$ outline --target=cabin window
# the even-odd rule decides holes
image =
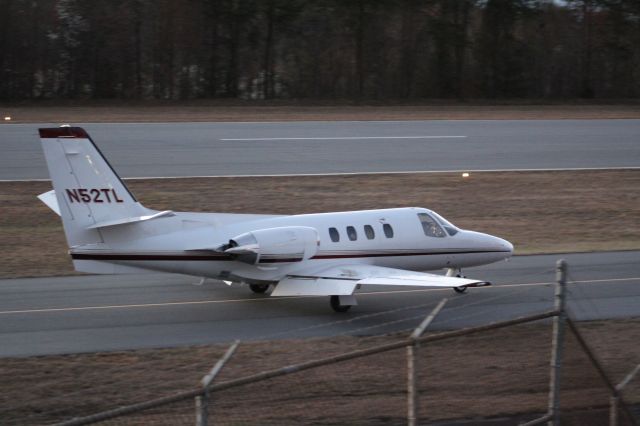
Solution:
[[[446,234],[442,228],[435,219],[426,213],[419,213],[418,216],[422,225],[423,230],[426,236],[433,237],[441,238],[446,236]]]
[[[353,241],[357,240],[357,232],[354,226],[347,226],[347,233],[349,240]]]
[[[375,233],[373,227],[370,225],[364,225],[364,229],[367,239],[371,240],[375,238]]]
[[[333,228],[329,228],[329,233],[330,237],[333,242],[339,242],[340,238],[340,237],[339,233],[337,229],[332,227]]]
[[[394,234],[393,228],[392,228],[390,224],[385,224],[387,223],[383,224],[383,229],[384,233],[387,238],[393,238]]]

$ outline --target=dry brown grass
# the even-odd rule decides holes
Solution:
[[[40,424],[88,414],[193,388],[224,351],[223,345],[57,356],[3,359],[0,365],[0,417],[4,424]],[[547,402],[551,325],[536,323],[432,343],[419,349],[417,361],[420,393],[419,412],[423,420],[512,416],[545,411]],[[390,352],[320,368],[214,394],[212,410],[217,424],[405,424],[405,350]],[[362,338],[352,337],[243,343],[218,379],[224,381],[283,366],[364,348],[403,337],[395,336]],[[636,365],[640,357],[640,319],[581,323],[580,328],[603,363],[612,381],[617,382]],[[608,400],[606,388],[570,335],[566,339],[561,399],[566,410],[606,407]],[[139,415],[137,424],[150,424],[151,419],[164,420],[164,424],[193,424],[192,400]],[[633,403],[640,403],[640,391],[626,396]],[[591,411],[589,417],[595,422],[575,424],[601,424]]]
[[[12,116],[12,122],[21,123],[38,122],[66,123],[107,122],[209,122],[232,121],[331,121],[354,120],[407,120],[464,119],[640,119],[640,105],[636,103],[609,105],[577,104],[553,105],[509,104],[505,105],[485,104],[463,104],[447,102],[424,105],[333,105],[285,104],[269,103],[263,104],[236,102],[229,103],[193,102],[178,104],[157,102],[139,103],[131,105],[89,102],[76,104],[42,103],[0,106],[1,117]]]
[[[491,172],[475,173],[468,179],[463,179],[457,174],[393,174],[341,176],[214,178],[142,180],[127,181],[130,188],[146,206],[160,210],[171,209],[193,211],[243,212],[290,214],[410,206],[428,207],[440,213],[461,227],[498,235],[514,242],[517,254],[549,252],[640,249],[640,228],[637,221],[640,216],[640,170],[619,170],[615,171],[548,172]],[[63,233],[58,217],[34,197],[50,188],[49,182],[0,182],[0,277],[41,276],[71,274],[72,270]]]

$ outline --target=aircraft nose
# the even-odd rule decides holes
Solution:
[[[468,238],[467,240],[470,245],[491,251],[497,254],[504,255],[502,258],[508,258],[513,254],[514,248],[513,244],[506,240],[493,235],[471,231],[465,231],[464,235]]]
[[[485,238],[485,244],[490,247],[494,250],[501,252],[501,253],[505,259],[511,257],[513,253],[514,249],[513,244],[506,240],[489,234],[484,234]]]
[[[511,257],[512,253],[513,255],[514,248],[513,244],[506,240],[499,238],[495,237],[498,243],[502,250],[508,252],[508,256],[506,257]]]
[[[510,258],[514,250],[514,246],[507,240],[488,234],[471,231],[464,231],[461,236],[461,243],[467,246],[478,250],[477,258],[473,261],[475,265],[488,264]],[[469,263],[465,266],[471,266],[473,263]]]

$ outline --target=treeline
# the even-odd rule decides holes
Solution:
[[[540,98],[614,98],[637,97],[640,93],[640,0],[225,0],[0,0],[0,99],[82,98],[161,99],[228,98],[257,99],[288,98],[335,99],[500,98],[517,97]]]

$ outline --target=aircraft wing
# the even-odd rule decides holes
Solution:
[[[337,266],[307,274],[301,274],[291,275],[280,281],[273,291],[271,296],[351,295],[358,285],[375,285],[408,286],[434,288],[476,287],[490,284],[485,281],[431,274],[377,266],[356,264],[357,265],[345,265]]]

